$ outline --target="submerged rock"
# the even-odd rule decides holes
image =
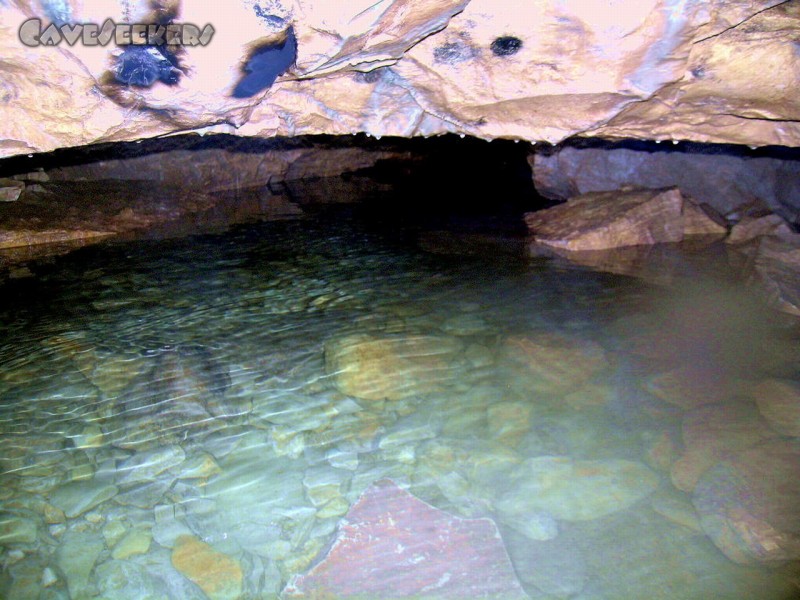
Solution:
[[[680,490],[691,492],[699,479],[705,471],[731,454],[744,449],[776,435],[768,426],[751,403],[723,403],[704,406],[688,412],[683,417],[682,430],[685,449],[681,458],[672,465],[671,478],[674,485]]]
[[[397,486],[393,481],[385,479],[375,483],[365,491],[340,524],[336,539],[327,556],[307,573],[292,578],[282,593],[284,598],[415,598],[437,600],[472,598],[476,599],[521,600],[528,598],[518,581],[495,524],[489,519],[463,519],[436,509]]]
[[[761,563],[775,565],[783,562],[800,560],[800,480],[800,440],[773,439],[746,450],[719,464],[703,476],[694,491],[693,502],[700,516],[703,529],[726,556],[738,563]]]
[[[754,386],[752,393],[755,398],[759,411],[769,423],[774,430],[784,435],[800,437],[800,382],[783,379],[767,379]]]
[[[686,236],[707,235],[724,235],[727,231],[724,220],[706,205],[698,205],[675,188],[668,189],[600,192],[594,192],[575,197],[562,204],[549,209],[525,214],[525,220],[536,243],[570,251],[591,251],[612,248],[674,242],[681,242]]]
[[[445,385],[455,380],[454,363],[463,349],[463,343],[455,337],[423,335],[374,336],[363,334],[357,334],[328,341],[325,346],[326,370],[334,377],[337,388],[343,393],[365,400],[396,400],[415,395],[441,391]]]
[[[547,332],[534,335],[508,337],[503,343],[501,354],[505,360],[505,364],[519,380],[523,388],[537,393],[562,395],[579,388],[600,371],[608,367],[608,362],[603,348],[596,343]]]
[[[143,373],[135,377],[122,394],[118,404],[121,429],[116,432],[115,445],[124,448],[139,449],[159,443],[173,442],[184,436],[187,430],[208,427],[218,418],[238,415],[246,412],[248,407],[236,399],[228,400],[226,394],[231,382],[227,367],[215,359],[209,350],[201,346],[166,346],[152,353],[152,366]]]
[[[84,598],[95,597],[91,592],[90,575],[98,558],[105,547],[102,537],[99,533],[88,532],[70,531],[61,539],[56,555],[57,564],[66,577],[68,587],[71,598]]]
[[[172,564],[178,571],[201,588],[210,600],[237,600],[241,597],[243,582],[243,572],[239,563],[231,557],[216,550],[211,546],[192,536],[179,536],[172,552]]]
[[[556,518],[568,521],[582,521],[596,519],[626,508],[649,495],[658,485],[658,476],[642,463],[621,459],[579,461],[565,456],[541,456],[526,460],[511,473],[511,482],[507,491],[497,503],[496,510],[513,515],[523,515],[543,510]]]
[[[68,518],[74,518],[83,514],[117,495],[119,488],[104,481],[92,479],[93,480],[71,482],[57,488],[50,496],[50,504],[63,511]]]
[[[752,270],[749,276],[751,282],[756,284],[762,289],[773,304],[783,311],[800,317],[800,247],[800,233],[781,236],[765,236],[755,241],[755,250],[751,252],[752,258]]]
[[[95,570],[95,574],[100,590],[106,597],[118,600],[169,600],[169,595],[164,589],[164,583],[158,578],[149,573],[145,567],[127,560],[110,560],[99,565]]]
[[[13,544],[32,544],[37,540],[38,526],[37,521],[28,516],[17,515],[12,513],[0,513],[0,546],[7,546]]]

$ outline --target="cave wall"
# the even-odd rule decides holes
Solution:
[[[221,7],[197,0],[154,3],[142,1],[12,0],[0,4],[0,95],[4,116],[0,123],[0,157],[93,143],[132,140],[192,130],[267,137],[366,132],[374,136],[425,136],[453,132],[485,139],[504,138],[557,143],[571,136],[697,141],[761,145],[800,146],[800,98],[795,91],[800,72],[800,3],[777,0],[539,0],[522,3],[487,0],[412,0],[340,2],[332,0],[238,0]],[[26,20],[35,17],[60,24],[118,22],[212,24],[215,32],[207,46],[187,47],[168,59],[116,44],[90,47],[81,43],[30,47],[20,42],[19,29]],[[156,61],[155,72],[146,74],[147,61]]]
[[[623,143],[616,145],[591,145],[587,147],[565,147],[546,152],[531,153],[529,159],[537,192],[550,199],[563,200],[585,193],[612,191],[627,188],[658,188],[677,187],[698,201],[706,204],[736,222],[744,209],[776,212],[789,222],[800,222],[800,155],[795,151],[753,153],[722,146],[687,145],[674,149],[652,144]]]

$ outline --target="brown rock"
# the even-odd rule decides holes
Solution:
[[[672,466],[678,457],[678,447],[679,445],[673,435],[665,431],[657,434],[646,435],[643,440],[644,444],[644,457],[647,464],[652,468],[662,471],[669,471]]]
[[[0,202],[12,202],[17,200],[25,188],[25,184],[24,182],[11,179],[0,178]]]
[[[236,560],[222,553],[215,550],[211,546],[192,536],[184,535],[178,537],[172,552],[171,560],[174,567],[182,574],[202,589],[210,600],[236,600],[242,597],[243,573],[242,568]]]
[[[758,239],[750,277],[750,281],[757,284],[765,293],[776,307],[785,312],[795,315],[800,317],[800,257],[800,234],[793,234],[780,237],[776,236],[763,237]]]
[[[783,218],[776,214],[771,214],[760,217],[753,217],[745,216],[732,228],[726,242],[732,244],[746,243],[758,237],[768,235],[786,235],[791,234],[791,229],[788,224]]]
[[[744,156],[733,153],[710,153],[699,147],[689,147],[677,152],[662,145],[663,150],[598,147],[577,147],[567,146],[553,152],[538,152],[530,154],[528,158],[537,192],[548,198],[562,200],[585,193],[620,190],[626,187],[651,189],[676,187],[699,203],[706,204],[732,221],[763,217],[772,213],[794,215],[797,196],[800,192],[800,162],[765,156]]]
[[[800,481],[796,474],[800,471],[800,442],[793,440],[774,439],[740,452],[723,462],[703,476],[695,489],[693,502],[700,516],[703,528],[719,548],[733,561],[744,564],[759,563],[776,566],[786,562],[800,560]]]
[[[689,366],[662,373],[649,378],[646,384],[646,389],[655,396],[671,404],[687,410],[723,401],[730,396],[730,390],[733,386],[720,381],[715,377],[709,381],[704,380],[704,373],[693,366]]]
[[[0,230],[0,248],[11,248],[41,244],[49,244],[97,239],[112,236],[114,232],[91,230],[93,229],[76,230],[54,229],[35,230],[23,229],[14,229],[12,230]]]
[[[665,190],[643,190],[588,193],[571,199],[564,204],[545,210],[526,214],[525,221],[536,243],[571,251],[592,251],[620,247],[644,245],[681,241],[688,235],[722,235],[727,231],[720,223],[683,196],[677,188]]]
[[[505,359],[505,365],[521,380],[524,387],[536,393],[562,395],[577,389],[590,380],[595,374],[608,367],[608,362],[603,348],[594,342],[575,339],[551,333],[543,333],[536,335],[508,337],[502,345],[502,354]]]
[[[671,478],[674,485],[680,490],[691,492],[704,472],[725,458],[776,435],[763,420],[754,405],[742,403],[727,403],[704,406],[688,412],[684,415],[682,428],[685,450],[681,458],[672,465]]]
[[[501,402],[490,406],[487,410],[487,422],[490,435],[496,440],[506,445],[516,446],[530,429],[530,420],[533,406],[529,403],[517,402]]]
[[[766,379],[753,387],[752,392],[762,416],[767,420],[774,430],[784,435],[800,437],[800,383],[791,380],[781,379]]]
[[[445,384],[453,381],[454,375],[453,363],[463,349],[463,343],[455,337],[418,335],[376,336],[357,334],[328,341],[325,346],[326,370],[334,377],[337,387],[342,393],[366,400],[397,400],[411,395],[437,392]]]

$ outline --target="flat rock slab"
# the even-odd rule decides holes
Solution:
[[[566,203],[544,210],[525,214],[525,221],[536,242],[550,247],[571,251],[592,251],[631,246],[647,245],[682,241],[686,236],[707,235],[724,235],[726,231],[723,220],[708,207],[699,205],[682,195],[677,188],[651,190],[622,190],[606,192],[592,192],[571,198]]]
[[[439,600],[471,598],[513,600],[528,598],[517,579],[496,525],[488,518],[464,519],[439,510],[423,502],[388,479],[383,479],[371,485],[351,508],[340,525],[335,542],[325,558],[304,575],[295,576],[283,591],[282,598],[369,598],[373,600],[404,598]]]

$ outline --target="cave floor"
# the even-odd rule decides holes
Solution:
[[[8,598],[370,598],[783,599],[798,594],[796,562],[782,560],[774,545],[797,557],[797,489],[784,481],[798,466],[797,442],[752,389],[797,379],[797,331],[726,279],[689,267],[668,287],[544,258],[527,258],[513,238],[442,230],[433,231],[362,220],[350,210],[329,209],[298,219],[253,223],[191,237],[106,241],[29,267],[31,276],[6,281],[0,293],[0,596]],[[765,492],[751,478],[756,462],[765,479],[780,482]]]

